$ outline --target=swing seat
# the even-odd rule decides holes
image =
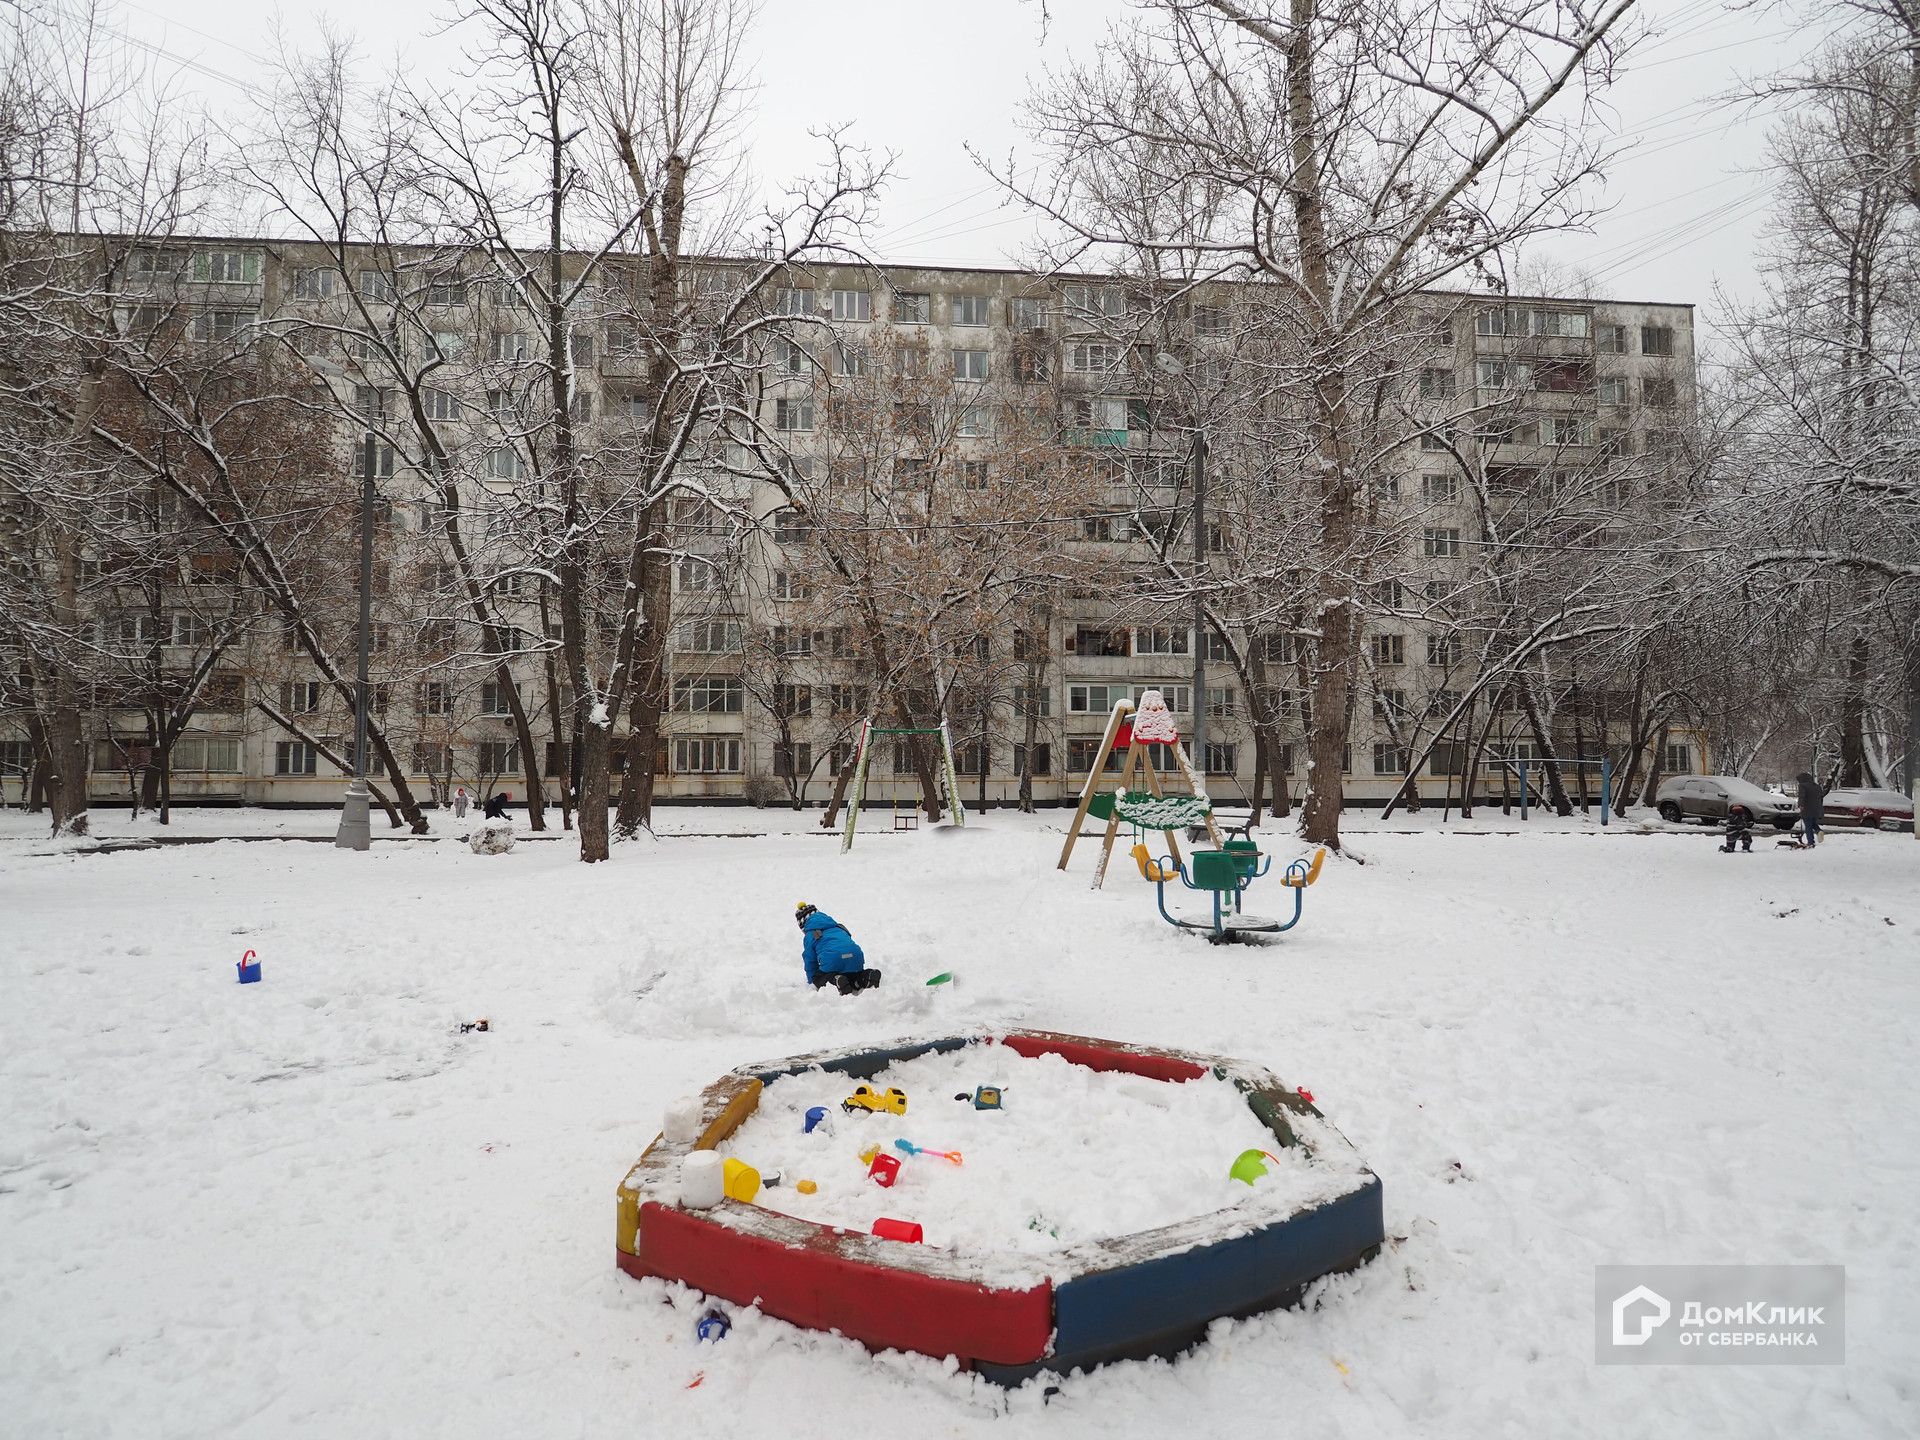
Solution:
[[[896,808],[893,815],[893,831],[913,831],[919,829],[919,814],[917,809],[908,809],[904,810]]]
[[[1132,848],[1131,852],[1143,878],[1154,883],[1163,883],[1173,879],[1179,874],[1170,857],[1163,863],[1152,859],[1148,847],[1143,843],[1137,843]]]
[[[1313,856],[1310,865],[1305,860],[1296,860],[1290,863],[1282,877],[1281,883],[1289,887],[1302,888],[1312,885],[1318,878],[1327,853],[1325,847],[1319,847]]]

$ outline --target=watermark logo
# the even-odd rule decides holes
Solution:
[[[1595,1273],[1595,1355],[1600,1364],[1844,1364],[1845,1320],[1845,1272],[1842,1266],[1599,1266]]]
[[[1638,1346],[1646,1343],[1656,1329],[1671,1317],[1671,1305],[1665,1298],[1642,1283],[1615,1300],[1612,1307],[1612,1340],[1616,1346]],[[1627,1327],[1628,1320],[1637,1314],[1637,1326],[1630,1333]]]

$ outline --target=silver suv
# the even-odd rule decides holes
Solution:
[[[1800,818],[1796,802],[1734,776],[1673,776],[1663,782],[1657,794],[1657,809],[1662,819],[1675,824],[1695,819],[1711,825],[1723,822],[1732,807],[1742,807],[1751,814],[1756,824],[1771,823],[1777,830],[1786,831]]]

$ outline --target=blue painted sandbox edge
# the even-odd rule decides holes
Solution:
[[[1355,1268],[1373,1256],[1384,1239],[1382,1187],[1371,1174],[1357,1190],[1257,1230],[1170,1255],[1148,1258],[1056,1284],[1054,1292],[1056,1333],[1050,1358],[1028,1366],[978,1366],[983,1378],[1013,1386],[1043,1371],[1064,1374],[1114,1360],[1174,1357],[1202,1340],[1211,1321],[1222,1316],[1243,1316],[1299,1303],[1306,1288],[1322,1276]]]
[[[753,1067],[740,1072],[769,1085],[777,1079],[816,1069],[831,1073],[843,1074],[861,1080],[870,1080],[881,1070],[890,1064],[932,1053],[951,1052],[985,1040],[983,1036],[951,1036],[843,1054],[800,1057],[768,1067]]]

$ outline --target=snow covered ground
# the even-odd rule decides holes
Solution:
[[[1842,833],[1815,854],[1719,855],[1712,834],[1534,824],[1525,834],[1437,833],[1428,819],[1354,839],[1360,863],[1328,865],[1299,928],[1269,949],[1211,948],[1162,924],[1148,888],[1117,865],[1104,893],[1052,868],[1062,817],[995,814],[965,831],[872,835],[847,858],[817,834],[642,841],[584,868],[564,841],[484,859],[455,844],[389,844],[361,856],[310,843],[224,843],[106,854],[57,853],[27,816],[0,825],[0,1433],[36,1437],[529,1437],[916,1434],[1435,1436],[1909,1436],[1920,1430],[1915,1013],[1920,1007],[1920,847],[1908,836]],[[614,1189],[674,1098],[738,1064],[822,1047],[1007,1023],[1237,1054],[1307,1088],[1383,1181],[1390,1246],[1375,1264],[1325,1285],[1315,1308],[1236,1322],[1178,1364],[1124,1365],[1008,1396],[920,1357],[881,1356],[746,1313],[719,1346],[695,1344],[696,1298],[626,1279],[613,1268]],[[1592,1269],[1597,1263],[1842,1262],[1849,1268],[1845,1367],[1619,1368],[1592,1364]],[[804,989],[791,911],[804,897],[846,921],[891,983],[859,998]],[[202,833],[330,833],[333,816],[203,815]],[[251,946],[265,964],[262,985],[236,986],[232,963]],[[773,812],[733,811],[731,828],[776,831]],[[674,830],[716,829],[691,810],[668,813]],[[957,986],[895,984],[952,967]]]

